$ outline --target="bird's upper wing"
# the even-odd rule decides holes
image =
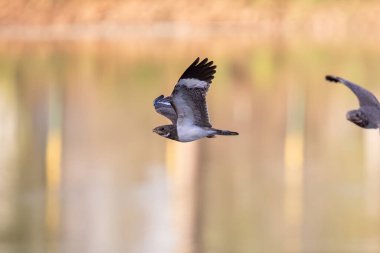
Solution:
[[[375,96],[372,93],[356,84],[353,83],[340,77],[339,77],[328,75],[324,78],[329,81],[334,82],[339,82],[347,86],[357,97],[359,101],[360,106],[379,106],[379,102]]]
[[[161,95],[154,100],[154,105],[156,112],[166,117],[170,120],[171,120],[174,125],[176,124],[177,119],[177,115],[171,103],[171,97],[165,97],[162,95]]]
[[[211,127],[209,120],[206,101],[206,94],[216,72],[216,67],[211,60],[209,63],[207,58],[200,62],[198,57],[185,71],[180,78],[172,93],[172,104],[178,116],[177,122],[177,126],[184,125],[194,125],[207,127]]]

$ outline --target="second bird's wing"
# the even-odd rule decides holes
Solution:
[[[328,75],[324,78],[329,81],[334,82],[339,82],[347,86],[357,97],[359,101],[360,106],[380,106],[379,102],[375,96],[372,93],[356,84],[353,83],[340,77]]]

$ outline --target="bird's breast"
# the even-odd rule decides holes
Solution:
[[[183,126],[177,125],[177,127],[178,139],[182,142],[188,142],[192,141],[205,137],[209,135],[209,131],[206,130],[201,127],[193,125],[189,126]]]

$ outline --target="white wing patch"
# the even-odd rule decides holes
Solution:
[[[178,81],[178,85],[181,86],[186,86],[188,88],[207,88],[209,87],[209,83],[205,81],[202,81],[198,79],[190,78],[184,78],[186,79],[181,79]]]
[[[156,103],[158,104],[171,105],[170,102],[168,102],[164,101],[166,102],[160,101]]]

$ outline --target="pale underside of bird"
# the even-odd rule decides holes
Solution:
[[[360,127],[368,129],[375,129],[380,128],[380,104],[376,97],[372,93],[356,84],[353,83],[340,77],[328,75],[324,78],[328,81],[341,83],[348,87],[357,97],[360,105],[359,109],[349,111],[346,115],[347,120],[352,122]]]
[[[209,62],[207,58],[201,61],[198,57],[183,73],[175,86],[171,95],[167,97],[161,95],[154,100],[154,106],[156,111],[170,120],[173,124],[160,126],[153,129],[154,132],[163,137],[182,142],[188,142],[200,139],[205,137],[212,138],[216,135],[238,135],[238,133],[226,130],[221,130],[213,128],[209,121],[206,101],[206,97],[208,90],[216,72],[216,67],[211,60]]]

